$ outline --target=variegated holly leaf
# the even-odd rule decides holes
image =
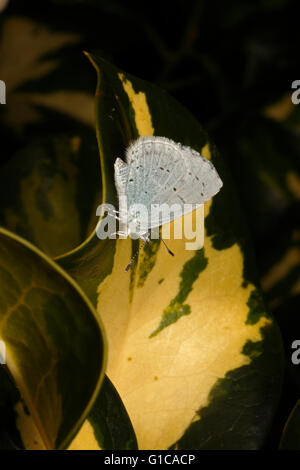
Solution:
[[[0,197],[2,204],[0,210],[1,224],[28,239],[50,256],[55,256],[75,248],[92,233],[96,223],[96,207],[100,200],[101,190],[99,160],[96,139],[92,133],[85,132],[80,134],[48,136],[36,140],[13,156],[0,173]],[[117,449],[136,448],[136,439],[130,421],[118,394],[106,376],[92,410],[75,440],[71,444],[70,448],[76,448],[77,444],[89,449]],[[0,395],[6,393],[1,411],[3,431],[0,435],[0,447],[5,448],[14,447],[30,449],[40,449],[45,447],[34,422],[23,403],[13,385],[6,390],[4,379],[0,387]]]
[[[0,28],[0,61],[1,79],[6,83],[7,105],[2,109],[3,119],[2,123],[19,132],[24,130],[25,126],[38,122],[44,117],[44,111],[60,113],[89,126],[93,126],[93,98],[91,94],[83,90],[62,86],[59,80],[55,78],[55,74],[63,63],[62,51],[66,48],[78,44],[81,37],[77,34],[54,30],[45,25],[28,18],[13,16],[4,16]],[[40,86],[44,79],[44,87]]]
[[[19,393],[12,392],[13,388],[1,370],[0,398],[1,428],[1,447],[10,442],[17,446],[21,441],[26,448],[40,448],[53,449],[65,447],[76,433],[90,410],[97,397],[103,377],[106,360],[106,351],[102,325],[95,315],[94,310],[89,300],[74,282],[58,265],[36,248],[23,239],[4,229],[0,229],[0,272],[1,278],[0,301],[0,337],[4,351],[1,361],[18,388]],[[18,434],[17,445],[15,438]]]
[[[0,177],[0,224],[26,238],[52,257],[65,253],[76,247],[88,237],[96,225],[96,208],[101,199],[101,181],[96,137],[93,132],[85,132],[66,135],[49,135],[37,138],[25,146],[12,157],[1,170]]]
[[[175,448],[236,448],[245,449],[261,447],[272,420],[280,391],[282,368],[282,349],[277,327],[266,313],[255,275],[253,254],[232,182],[220,158],[199,123],[181,106],[161,90],[119,70],[97,56],[89,55],[98,72],[97,101],[97,130],[101,159],[103,195],[102,201],[117,206],[116,192],[113,180],[113,166],[116,157],[122,157],[129,142],[141,135],[162,135],[191,146],[214,163],[223,180],[224,186],[221,192],[204,207],[205,223],[196,228],[200,240],[205,235],[203,249],[191,251],[185,249],[186,239],[177,240],[171,237],[167,244],[176,255],[172,259],[158,240],[143,248],[137,263],[128,275],[123,271],[137,246],[130,240],[98,240],[95,234],[79,247],[57,261],[72,275],[95,303],[108,335],[109,352],[108,373],[124,403],[134,426],[140,448],[156,449]]]
[[[79,432],[74,439],[68,448],[70,450],[137,450],[137,443],[135,433],[125,408],[114,386],[106,375],[99,394],[92,409]]]

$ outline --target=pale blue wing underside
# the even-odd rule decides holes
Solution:
[[[222,182],[212,164],[193,149],[184,146],[164,137],[141,137],[130,145],[126,151],[126,164],[118,158],[115,163],[115,182],[119,197],[126,196],[128,209],[135,204],[140,204],[144,206],[150,215],[152,206],[166,204],[175,208],[174,212],[162,214],[152,217],[145,220],[141,217],[141,224],[150,229],[171,221],[199,207],[213,197],[222,187]]]

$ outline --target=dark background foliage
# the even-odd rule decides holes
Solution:
[[[76,33],[79,37],[78,43],[64,46],[55,56],[61,63],[53,72],[21,84],[18,91],[26,93],[51,91],[59,89],[94,92],[96,78],[82,51],[95,51],[129,73],[161,86],[192,111],[209,133],[229,167],[234,178],[256,253],[258,269],[268,309],[276,318],[281,329],[286,353],[286,375],[279,409],[266,448],[277,448],[284,424],[299,395],[300,368],[291,362],[291,342],[300,337],[299,285],[300,279],[299,252],[300,230],[299,223],[300,175],[300,106],[291,105],[292,82],[300,78],[299,29],[298,0],[185,0],[138,2],[123,2],[119,0],[49,0],[45,2],[17,0],[10,2],[1,19],[15,16],[28,17],[58,32]],[[6,163],[14,153],[32,138],[45,134],[83,128],[84,124],[41,106],[42,120],[17,129],[4,123],[0,125],[2,163]],[[25,44],[23,54],[28,54]]]

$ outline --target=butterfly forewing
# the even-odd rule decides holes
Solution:
[[[127,187],[126,192],[128,200],[128,207],[132,204],[139,203],[143,204],[150,209],[151,205],[156,202],[160,202],[160,194],[165,198],[164,193],[171,187],[172,183],[176,183],[180,178],[183,179],[186,172],[186,163],[182,158],[179,150],[173,142],[169,143],[168,139],[164,138],[146,137],[142,137],[136,141],[136,145],[131,145],[128,150],[126,156],[128,164],[130,161]],[[164,200],[162,202],[168,202]]]
[[[115,167],[115,177],[118,194],[125,193],[128,209],[133,205],[140,204],[146,208],[148,213],[147,220],[141,220],[142,225],[149,229],[173,220],[197,208],[217,193],[221,187],[222,183],[213,165],[193,149],[184,146],[164,137],[141,137],[128,147],[126,153],[126,164],[117,160]],[[151,218],[151,206],[166,204],[176,209],[167,214]]]

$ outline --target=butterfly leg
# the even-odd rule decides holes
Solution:
[[[149,231],[145,233],[140,235],[140,238],[144,243],[145,244],[149,242],[150,242],[150,231]]]
[[[123,237],[127,238],[128,234],[127,232],[118,231],[116,232],[115,232],[111,234],[110,233],[110,238],[114,236],[125,236]]]
[[[107,214],[113,217],[117,220],[119,221],[122,219],[117,215],[115,214],[119,214],[119,211],[113,209],[109,209],[107,213],[109,213]]]

